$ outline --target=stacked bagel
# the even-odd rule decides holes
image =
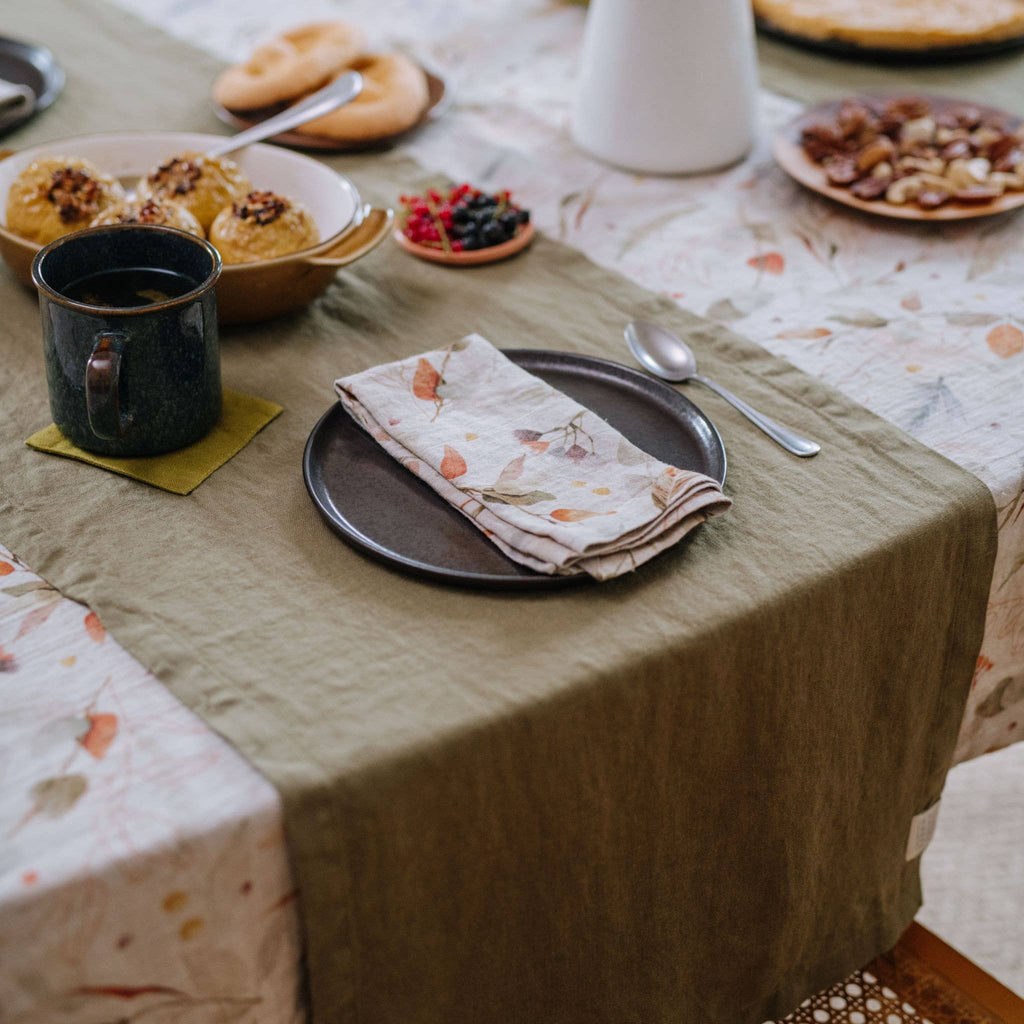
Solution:
[[[277,36],[258,48],[248,60],[225,70],[213,84],[214,100],[231,111],[248,112],[297,101],[346,72],[355,70],[363,77],[363,90],[355,100],[328,114],[299,126],[297,132],[344,142],[369,143],[402,132],[417,123],[430,101],[424,71],[401,53],[366,53],[366,39],[360,28],[339,20],[301,26]]]

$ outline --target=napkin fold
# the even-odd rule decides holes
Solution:
[[[0,78],[0,126],[6,122],[31,111],[37,101],[34,91],[27,86],[11,82],[5,79]]]
[[[377,367],[335,381],[335,389],[346,410],[390,454],[466,516],[510,558],[539,572],[558,575],[586,573],[602,581],[631,571],[731,504],[714,479],[660,462],[631,443],[600,417],[507,359],[484,338],[475,333],[446,348]]]
[[[223,389],[221,419],[206,436],[193,444],[171,452],[155,456],[111,457],[86,451],[71,443],[53,423],[29,437],[25,443],[34,449],[84,462],[179,495],[187,495],[214,472],[237,454],[269,423],[283,411],[282,407],[270,401]]]

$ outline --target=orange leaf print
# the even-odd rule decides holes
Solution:
[[[979,653],[976,664],[971,683],[970,688],[973,691],[978,681],[979,677],[993,667],[994,663],[985,655]]]
[[[5,576],[14,572],[14,566],[6,561],[0,561],[0,576]]]
[[[613,512],[598,512],[576,509],[556,509],[550,513],[551,517],[563,522],[578,522],[595,516],[616,514]]]
[[[551,442],[541,441],[531,441],[527,442],[521,442],[532,450],[537,454],[543,454],[548,448]]]
[[[987,344],[994,353],[1002,358],[1009,358],[1024,351],[1024,331],[1012,324],[1002,324],[991,329],[986,336]]]
[[[781,275],[785,267],[785,261],[783,256],[777,252],[770,252],[768,253],[759,255],[752,257],[746,261],[748,266],[759,271],[763,271],[775,275]]]
[[[437,401],[436,388],[440,381],[440,375],[427,359],[419,358],[413,381],[413,395],[420,400]]]
[[[452,480],[466,473],[467,471],[467,465],[464,459],[457,450],[448,445],[444,445],[444,456],[441,463],[441,473],[447,479]]]
[[[111,713],[90,713],[85,716],[90,724],[89,730],[79,740],[82,746],[96,759],[102,759],[116,736],[118,725],[117,716]]]
[[[830,336],[832,332],[828,329],[823,327],[815,327],[811,328],[795,328],[784,330],[778,333],[776,337],[780,339],[805,340],[816,340]]]
[[[84,619],[85,629],[92,640],[98,643],[103,643],[106,635],[106,630],[100,621],[98,616],[93,612],[89,612]]]

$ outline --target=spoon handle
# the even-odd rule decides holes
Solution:
[[[799,435],[759,412],[744,401],[708,378],[694,374],[690,379],[699,382],[722,397],[786,450],[800,457],[811,457],[820,452],[820,445]]]
[[[349,72],[298,103],[272,117],[209,148],[206,155],[210,157],[219,157],[243,147],[289,130],[332,111],[356,98],[362,90],[363,82],[359,72]]]

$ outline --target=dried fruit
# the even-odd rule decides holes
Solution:
[[[950,199],[950,192],[935,188],[924,188],[918,194],[916,198],[918,204],[924,209],[935,209],[942,205]]]
[[[974,203],[979,202],[986,202],[999,197],[1002,193],[1003,189],[982,185],[979,185],[971,187],[958,189],[953,192],[953,196],[957,201]]]
[[[852,195],[869,202],[881,198],[896,205],[914,201],[923,209],[934,209],[952,200],[975,204],[996,198],[1006,191],[1024,191],[1024,130],[1009,131],[1004,117],[966,103],[932,112],[928,101],[920,97],[892,97],[880,111],[874,101],[848,100],[841,103],[833,122],[814,122],[802,130],[802,145],[807,155],[822,167],[830,184],[850,188]]]
[[[860,199],[869,200],[877,199],[885,193],[891,181],[891,177],[875,177],[871,176],[856,182],[851,186],[851,193]]]
[[[843,156],[829,159],[824,164],[826,174],[830,182],[837,185],[847,185],[857,180],[860,175],[854,157]]]
[[[868,171],[881,162],[890,160],[895,153],[894,143],[887,136],[881,135],[865,146],[858,152],[855,158],[856,167],[860,172]]]

